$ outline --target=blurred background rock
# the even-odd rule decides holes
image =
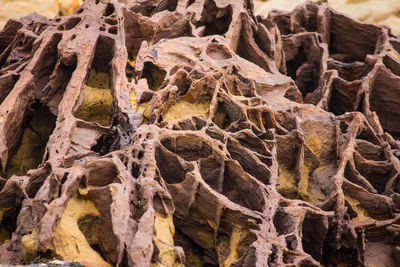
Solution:
[[[393,31],[396,35],[400,36],[400,0],[328,0],[327,2],[334,8],[342,12],[347,14],[356,19],[368,22],[387,25],[391,27]],[[0,30],[9,18],[19,18],[35,12],[50,18],[60,15],[66,15],[70,14],[80,6],[83,0],[0,0]],[[267,15],[271,9],[276,9],[291,10],[296,6],[305,0],[254,0],[255,10],[257,14],[262,14]]]
[[[0,0],[0,28],[1,30],[9,18],[19,18],[27,15],[31,13],[36,12],[41,15],[51,18],[61,15],[69,15],[78,8],[82,4],[83,0]]]
[[[347,14],[356,19],[363,21],[386,25],[390,26],[392,29],[394,34],[400,36],[400,0],[329,0],[323,2],[328,2],[334,9]],[[259,14],[267,15],[270,10],[273,9],[292,10],[296,6],[304,2],[304,0],[254,0],[255,12]]]

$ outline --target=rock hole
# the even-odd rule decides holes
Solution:
[[[258,35],[252,27],[248,22],[244,21],[240,34],[238,44],[236,51],[236,54],[245,59],[257,65],[262,68],[268,72],[272,71],[265,60],[261,55],[261,50],[258,46],[261,42],[260,40],[258,45],[256,42],[258,38],[254,38]],[[269,52],[262,51],[267,54]],[[268,39],[267,37],[263,39]]]
[[[105,254],[102,248],[101,240],[100,236],[102,232],[101,230],[101,226],[104,222],[102,220],[100,216],[96,216],[89,214],[78,219],[78,225],[79,229],[85,237],[90,247],[100,255],[104,260],[105,256]]]
[[[378,146],[364,140],[357,139],[356,141],[357,141],[356,151],[362,155],[365,159],[376,161],[382,161],[386,160],[386,158],[383,150],[382,147]]]
[[[366,76],[369,72],[370,73],[375,64],[374,60],[366,60],[364,63],[360,62],[344,63],[336,60],[330,59],[329,59],[327,63],[328,63],[328,70],[335,69],[338,71],[339,77],[347,81],[352,81],[359,80]]]
[[[279,235],[286,235],[292,233],[296,228],[296,220],[291,214],[285,213],[283,209],[282,208],[278,208],[273,219],[273,222],[276,229]]]
[[[229,4],[227,7],[220,9],[217,7],[213,0],[207,0],[204,5],[205,9],[204,15],[205,13],[206,15],[204,23],[205,25],[205,30],[203,36],[217,35],[221,35],[225,34],[228,30],[232,20],[232,8]]]
[[[149,88],[154,91],[157,91],[160,87],[164,81],[167,73],[162,69],[150,62],[149,61],[144,63],[144,65],[141,78],[146,78]]]
[[[140,174],[140,165],[135,162],[134,163],[133,161],[132,165],[131,169],[132,168],[131,172],[133,177],[136,178],[138,178]]]
[[[14,181],[10,182],[5,182],[4,180],[5,185],[7,183],[0,191],[0,198],[4,200],[0,204],[0,211],[2,215],[0,219],[0,246],[4,242],[11,238],[12,234],[16,231],[17,227],[17,220],[21,210],[22,202],[25,197],[23,196],[24,194],[18,184]],[[0,181],[0,188],[1,186],[1,179]]]
[[[81,18],[79,17],[73,17],[71,18],[70,18],[65,22],[57,27],[58,30],[63,31],[72,29],[78,25],[81,21]]]
[[[235,203],[251,210],[262,212],[264,207],[264,200],[263,195],[260,189],[258,184],[249,177],[238,164],[231,161],[226,161],[225,164],[222,194],[226,196],[230,200]],[[249,195],[253,196],[250,198],[246,197]]]
[[[83,175],[80,180],[79,183],[79,188],[87,188],[87,179],[85,175]]]
[[[333,113],[338,116],[339,115],[356,110],[360,100],[359,96],[361,89],[361,82],[353,82],[349,83],[341,79],[335,78],[332,84],[332,92],[331,99],[329,105],[329,111]]]
[[[23,24],[19,21],[9,20],[6,24],[3,29],[0,33],[0,56],[4,52],[13,40],[15,37],[19,29],[22,28]],[[2,65],[0,62],[0,66]]]
[[[115,8],[113,4],[109,3],[108,3],[106,8],[103,14],[103,16],[107,16],[106,17],[111,15],[115,12]]]
[[[154,13],[159,12],[166,10],[170,11],[171,12],[175,11],[177,7],[178,1],[179,0],[166,0],[161,2],[160,2],[156,9],[152,12]]]
[[[187,161],[196,161],[202,158],[206,158],[211,155],[213,150],[211,146],[196,135],[190,134],[182,135],[175,138],[177,139],[165,139],[161,141],[162,145],[170,151],[175,154]]]
[[[396,139],[400,140],[400,123],[398,123],[398,119],[400,116],[400,96],[398,92],[400,85],[400,77],[393,75],[390,71],[385,68],[379,68],[370,89],[370,105],[371,111],[375,111],[384,130],[390,133]]]
[[[136,52],[134,56],[130,53],[128,53],[128,58],[126,63],[125,72],[127,79],[130,82],[132,82],[133,79],[136,75],[135,70],[135,66]]]
[[[346,132],[347,134],[347,130],[349,125],[346,123],[342,121],[340,123],[340,127],[341,133],[345,134]]]
[[[106,18],[105,20],[105,24],[106,23],[110,25],[117,25],[118,23],[118,21],[114,19],[110,18]]]
[[[14,87],[19,78],[19,75],[11,74],[12,73],[8,74],[7,73],[0,76],[0,104],[1,104],[12,90]]]
[[[363,62],[367,54],[374,54],[379,38],[382,33],[380,27],[370,24],[364,24],[360,22],[353,21],[352,19],[341,14],[335,14],[331,13],[332,15],[331,19],[329,52],[331,57],[341,62],[350,63],[357,61]],[[358,32],[357,38],[354,38],[353,32]]]
[[[305,48],[306,46],[302,44],[297,50],[297,54],[293,54],[293,56],[286,58],[287,75],[291,77],[295,82],[304,97],[309,93],[313,92],[317,88],[319,84],[320,69],[319,58],[316,54],[317,51],[312,51],[313,47],[309,48]]]
[[[86,121],[100,124],[104,126],[109,126],[111,123],[111,110],[113,102],[113,98],[111,88],[112,81],[111,80],[112,74],[110,65],[114,52],[114,39],[104,36],[100,36],[97,42],[94,56],[89,74],[85,84],[84,84],[82,89],[83,93],[83,99],[81,104],[74,114],[75,117]]]
[[[87,181],[89,186],[96,186],[101,187],[106,186],[112,183],[120,183],[118,176],[119,173],[116,166],[110,161],[106,160],[99,160],[89,164],[87,167],[88,172],[87,177]]]
[[[62,178],[60,182],[62,184],[64,184],[67,180],[69,173],[70,172],[65,172],[67,173],[64,173]]]
[[[374,162],[372,163],[364,160],[359,154],[354,154],[354,160],[357,171],[370,182],[375,189],[381,194],[385,191],[386,185],[390,179],[394,174],[394,168],[391,163],[383,162]]]
[[[33,84],[33,88],[35,92],[36,98],[40,99],[43,95],[43,92],[46,86],[49,82],[51,77],[50,76],[53,72],[56,66],[57,61],[58,57],[57,47],[62,38],[62,34],[54,34],[51,39],[43,50],[37,63],[33,68],[32,73],[36,79]],[[58,88],[53,88],[56,89]]]
[[[359,129],[359,133],[357,135],[357,139],[361,139],[369,142],[375,145],[379,145],[379,141],[375,135],[371,128],[370,128],[366,125],[362,125],[364,126]]]
[[[26,122],[23,126],[22,133],[19,138],[21,138],[18,145],[15,149],[11,149],[11,155],[13,155],[10,159],[6,171],[6,177],[10,177],[13,175],[25,175],[28,170],[37,168],[42,161],[45,150],[49,137],[55,128],[56,116],[53,115],[48,108],[37,102],[31,106],[32,111],[26,117]]]
[[[211,58],[215,60],[223,60],[232,58],[232,55],[231,55],[229,50],[228,49],[225,45],[212,43],[210,44],[209,44],[206,50],[206,54]]]
[[[395,60],[391,57],[387,55],[383,57],[383,62],[386,67],[391,70],[392,73],[398,76],[400,76],[400,64]]]
[[[157,192],[153,197],[153,206],[156,212],[160,213],[163,216],[167,216],[164,206],[167,206],[163,204],[164,202],[164,201]]]
[[[217,110],[215,114],[212,119],[213,121],[219,128],[224,129],[228,128],[231,124],[233,122],[229,114],[226,109],[227,108],[224,102],[219,101],[218,104]]]
[[[268,261],[268,266],[277,266],[278,256],[277,254],[278,250],[276,246],[274,245],[272,245],[271,249],[268,254],[269,254]]]
[[[43,100],[49,103],[49,108],[50,106],[52,112],[56,114],[58,113],[58,107],[63,97],[64,92],[71,78],[73,73],[76,69],[77,65],[77,56],[74,54],[60,58],[62,59],[56,64],[55,69],[50,76],[50,79],[40,94]]]
[[[8,214],[6,215],[2,215],[4,216],[2,220],[0,222],[0,245],[1,245],[8,240],[10,240],[12,236],[12,233],[16,231],[17,223],[17,214],[16,216],[9,216]]]
[[[138,156],[138,158],[139,160],[143,158],[144,154],[144,152],[143,151],[139,151]]]
[[[118,27],[116,26],[112,27],[111,26],[108,30],[109,33],[116,35],[118,34]]]
[[[265,184],[270,184],[270,179],[271,173],[267,167],[256,160],[257,158],[255,157],[240,145],[240,143],[234,141],[230,138],[227,142],[227,148],[233,160],[237,160],[244,170],[258,180]]]
[[[328,222],[327,218],[321,215],[310,213],[306,214],[304,219],[302,223],[302,242],[303,248],[305,252],[310,254],[315,260],[320,261],[322,255],[323,249],[323,245],[328,228]]]
[[[296,250],[298,245],[297,243],[297,239],[295,234],[292,234],[285,237],[286,244],[286,247],[290,250]]]
[[[110,128],[105,134],[101,135],[101,137],[97,139],[96,144],[91,147],[91,151],[93,151],[100,154],[101,155],[105,155],[109,153],[118,149],[120,142],[119,144],[120,139],[125,134],[118,135],[118,131],[113,128]]]
[[[43,184],[45,180],[50,174],[51,170],[50,168],[46,168],[43,173],[37,176],[31,177],[29,180],[28,186],[26,187],[26,191],[28,196],[33,199]]]
[[[162,177],[168,184],[176,184],[180,183],[185,180],[186,172],[185,168],[182,165],[178,158],[173,154],[161,146],[156,149],[155,154],[156,163]]]
[[[189,0],[187,3],[186,7],[188,7],[192,5],[194,2],[195,4],[195,0]]]
[[[220,183],[220,177],[222,174],[221,170],[223,170],[223,162],[217,158],[213,157],[208,157],[210,158],[202,159],[199,161],[199,165],[200,173],[204,181],[212,188],[217,192],[221,192],[222,185]]]
[[[54,259],[56,256],[56,255],[55,251],[50,249],[46,249],[43,253],[43,251],[40,251],[36,254],[38,254],[38,258],[45,260],[47,259],[48,260]]]
[[[191,238],[184,233],[179,226],[176,226],[176,232],[173,238],[174,240],[174,244],[183,248],[186,256],[186,262],[187,266],[192,266],[217,267],[218,265],[216,259],[210,259],[209,257],[210,254],[209,251],[198,244]],[[174,216],[174,225],[176,225],[176,219]],[[206,264],[205,258],[208,258]],[[210,260],[213,262],[211,264]]]

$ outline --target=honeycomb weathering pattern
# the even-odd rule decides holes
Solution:
[[[251,0],[145,0],[141,1],[87,0],[73,15],[50,20],[34,14],[19,20],[10,20],[0,34],[0,175],[0,262],[20,264],[57,259],[80,262],[86,266],[300,266],[340,265],[395,266],[400,260],[400,162],[400,41],[388,28],[355,21],[323,4],[304,3],[292,12],[273,11],[266,17],[254,16]]]

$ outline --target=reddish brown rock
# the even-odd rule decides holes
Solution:
[[[110,1],[88,0],[73,15],[52,20],[33,15],[20,20],[10,20],[0,35],[0,220],[0,261],[11,264],[29,263],[57,258],[90,266],[268,266],[373,265],[394,266],[400,257],[399,225],[400,193],[399,179],[400,129],[397,120],[400,114],[400,40],[384,27],[354,21],[324,5],[304,4],[291,12],[273,12],[267,18],[253,15],[251,1],[221,0]]]

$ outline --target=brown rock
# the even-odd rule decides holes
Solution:
[[[16,264],[43,261],[55,258],[91,266],[272,266],[369,265],[380,262],[393,267],[399,257],[400,163],[400,129],[397,120],[400,114],[400,40],[392,35],[387,28],[355,21],[325,5],[304,4],[292,12],[274,11],[268,17],[254,16],[251,1],[224,0],[108,1],[87,0],[73,15],[50,20],[34,15],[18,20],[10,20],[0,35],[0,262]]]

